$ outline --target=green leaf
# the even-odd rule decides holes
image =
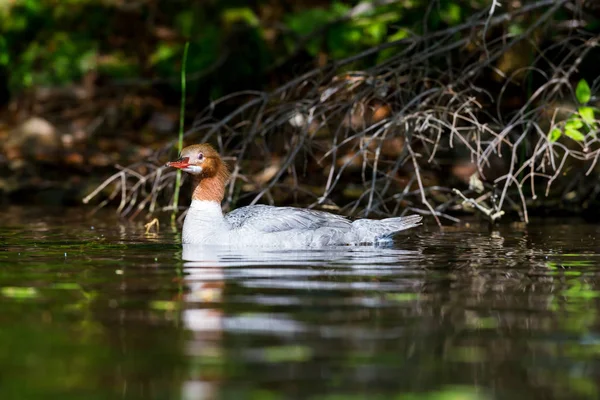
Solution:
[[[565,129],[565,135],[576,141],[581,142],[585,141],[585,135],[581,133],[578,129],[566,128]]]
[[[387,37],[387,42],[392,42],[404,39],[410,36],[410,32],[408,29],[404,28],[400,28],[397,32]]]
[[[560,129],[556,128],[555,128],[551,130],[548,136],[548,138],[552,143],[555,142],[561,137],[562,133]]]
[[[578,101],[580,104],[584,104],[588,103],[591,97],[591,91],[589,86],[586,80],[583,79],[578,82],[576,89],[576,97]]]
[[[565,125],[565,129],[577,130],[583,127],[583,121],[579,118],[572,116],[567,121]]]
[[[454,3],[450,3],[447,8],[447,9],[443,11],[442,16],[442,20],[451,25],[457,24],[461,19],[461,13],[462,9],[459,5]]]
[[[150,57],[150,63],[155,66],[157,63],[173,59],[180,53],[180,48],[177,46],[173,46],[165,42],[159,42],[154,52]]]
[[[579,107],[578,111],[583,121],[585,121],[587,124],[592,126],[595,125],[595,116],[593,107],[585,106],[583,107]]]
[[[387,32],[387,25],[380,23],[374,23],[364,28],[365,36],[371,39],[366,41],[374,45],[378,44],[384,39]]]

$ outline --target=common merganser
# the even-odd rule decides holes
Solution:
[[[216,150],[210,144],[198,144],[186,147],[181,151],[180,158],[176,161],[167,162],[166,166],[177,168],[191,175],[193,188],[192,202],[184,221],[182,235],[182,243],[197,244],[297,248],[368,244],[377,245],[391,243],[393,235],[400,231],[420,225],[421,216],[415,215],[378,220],[362,219],[351,221],[344,217],[326,212],[293,207],[280,207],[265,205],[254,205],[242,207],[231,212],[224,216],[221,207],[226,185],[230,175],[228,168]]]

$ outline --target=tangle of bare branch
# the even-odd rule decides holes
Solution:
[[[282,199],[287,203],[336,209],[343,213],[381,216],[398,214],[402,210],[432,215],[439,225],[442,220],[457,221],[449,212],[469,206],[497,219],[507,210],[517,211],[524,221],[528,220],[528,208],[537,199],[536,186],[545,186],[546,197],[569,165],[580,165],[583,177],[594,173],[600,153],[597,125],[590,124],[583,143],[566,138],[557,141],[549,140],[549,130],[562,127],[573,107],[564,105],[574,98],[571,88],[582,60],[598,45],[598,38],[552,32],[553,44],[542,50],[536,38],[552,29],[557,11],[572,3],[566,0],[539,0],[505,11],[496,0],[487,11],[458,26],[385,44],[304,74],[269,93],[248,91],[232,94],[216,101],[201,113],[185,136],[189,143],[210,142],[217,145],[221,153],[231,157],[232,178],[225,201],[225,207]],[[122,215],[134,217],[144,210],[151,212],[170,210],[174,173],[152,163],[139,163],[119,170],[86,198],[86,202],[112,185],[113,189],[99,206],[120,198],[118,210]],[[442,178],[450,167],[448,160],[455,163],[461,160],[472,167],[472,174],[481,185],[458,192]],[[497,67],[499,60],[524,45],[532,54],[530,64],[507,72]],[[510,91],[534,81],[538,82],[521,104],[509,111],[505,105]],[[356,71],[350,69],[366,58],[391,48],[396,53],[370,68]],[[215,117],[222,106],[239,98],[248,100],[223,116]],[[506,24],[517,19],[529,22],[520,34],[510,34]],[[495,95],[485,85],[493,76],[501,84]],[[174,143],[167,143],[156,157],[171,152]],[[485,199],[497,201],[492,208],[477,203]],[[561,55],[550,59],[549,52]],[[481,200],[466,198],[469,193]]]

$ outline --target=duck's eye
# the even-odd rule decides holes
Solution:
[[[200,152],[197,157],[199,161],[203,161],[204,159],[204,154],[201,152]]]

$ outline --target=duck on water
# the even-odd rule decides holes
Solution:
[[[345,217],[321,211],[292,207],[280,207],[265,205],[254,205],[242,207],[224,215],[221,208],[221,203],[224,197],[226,184],[230,174],[226,164],[215,149],[208,144],[198,144],[186,147],[181,151],[180,158],[176,161],[167,162],[167,166],[177,168],[191,175],[193,188],[192,201],[183,225],[182,242],[188,244],[298,248],[369,244],[376,245],[390,243],[396,233],[419,225],[422,217],[418,215],[381,219],[383,220],[361,219],[351,221]]]

